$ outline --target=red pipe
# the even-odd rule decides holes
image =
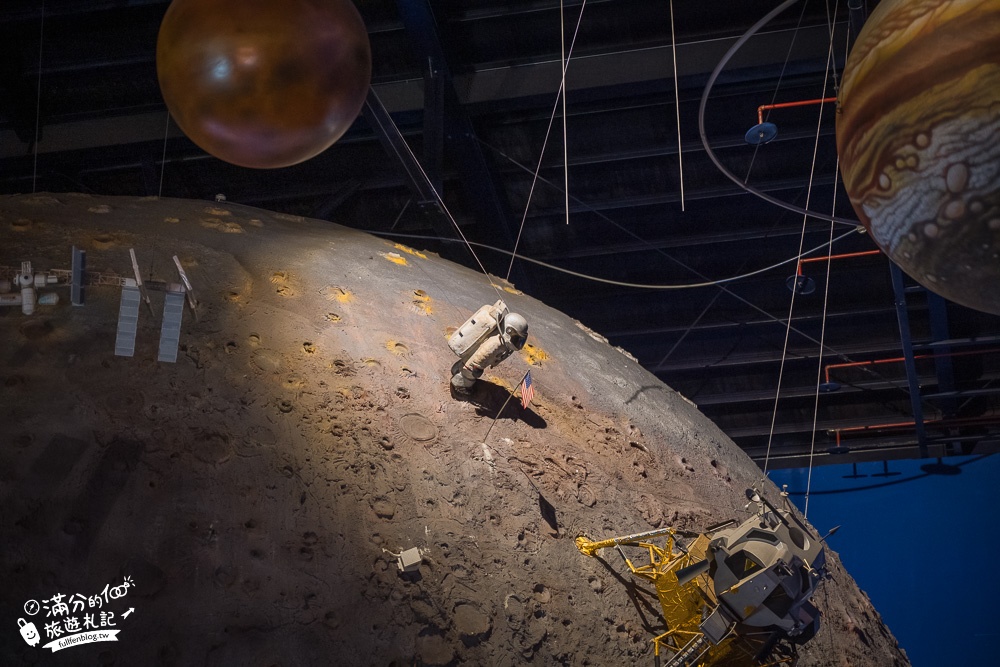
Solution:
[[[854,362],[849,362],[837,364],[830,364],[824,367],[825,382],[830,383],[830,369],[837,368],[857,367],[868,365],[875,365],[889,363],[897,363],[905,361],[906,357],[897,357],[892,358]],[[984,350],[971,350],[967,351],[938,354],[932,354],[914,355],[913,359],[927,359],[946,358],[962,356],[986,354],[996,352],[1000,352],[1000,348],[995,348]]]
[[[806,263],[832,260],[837,259],[842,259],[882,254],[882,250],[872,250],[868,251],[864,251],[834,255],[823,256],[801,259],[798,261],[797,272],[798,275],[802,275],[802,264]]]
[[[758,106],[758,124],[763,123],[763,114],[764,110],[795,107],[825,103],[837,102],[837,97],[829,97],[827,98],[815,99],[764,105]]]

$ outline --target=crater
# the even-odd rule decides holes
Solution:
[[[431,420],[419,413],[407,413],[400,418],[399,425],[402,431],[410,438],[418,442],[428,442],[434,440],[437,435],[437,428]]]
[[[20,325],[19,330],[22,336],[30,340],[35,340],[47,337],[55,330],[50,321],[44,320],[31,319]]]

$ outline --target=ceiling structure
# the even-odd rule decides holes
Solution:
[[[309,162],[273,171],[232,166],[204,153],[171,124],[156,79],[155,44],[167,0],[45,0],[24,0],[8,0],[0,12],[0,193],[83,192],[228,201],[327,220],[369,231],[475,266],[446,212],[470,241],[518,253],[562,269],[611,281],[595,282],[476,245],[476,253],[491,273],[572,316],[636,357],[642,365],[693,402],[755,459],[772,467],[805,465],[812,450],[817,464],[990,452],[1000,449],[1000,319],[944,301],[899,273],[856,226],[800,215],[748,193],[713,164],[699,133],[699,111],[707,83],[715,79],[704,105],[704,134],[717,159],[747,185],[798,207],[855,218],[837,177],[833,104],[766,109],[766,118],[778,126],[777,138],[764,145],[749,145],[744,136],[758,121],[758,107],[834,96],[852,32],[876,2],[801,0],[745,42],[715,78],[713,72],[729,49],[779,2],[756,0],[723,3],[637,0],[566,0],[562,11],[567,51],[565,126],[557,93],[561,82],[559,0],[366,0],[358,5],[372,45],[373,77],[367,108],[339,142]],[[825,259],[801,265],[812,293],[793,293],[788,287],[799,253],[824,245],[834,236],[828,295]],[[409,150],[427,173],[426,181],[405,168]],[[709,283],[677,290],[629,287],[614,282],[661,286]],[[407,145],[378,120],[388,113]],[[444,208],[436,201],[428,181],[443,195]]]

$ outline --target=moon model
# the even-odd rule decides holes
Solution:
[[[370,46],[365,25],[350,0],[173,0],[164,18],[157,41],[157,71],[162,95],[175,121],[194,143],[216,157],[239,166],[259,168],[285,167],[307,160],[329,147],[350,127],[363,105],[371,74]]]
[[[856,213],[885,253],[914,279],[932,291],[974,309],[1000,315],[1000,3],[995,0],[883,0],[872,13],[853,48],[844,71],[837,125],[837,142],[845,185]]]
[[[39,287],[60,297],[57,305],[0,309],[0,545],[6,629],[0,635],[0,665],[38,664],[38,654],[18,636],[14,623],[25,601],[78,594],[90,596],[129,577],[127,596],[107,603],[120,632],[115,642],[66,647],[61,664],[162,665],[582,665],[651,664],[656,599],[629,586],[627,569],[614,553],[604,560],[582,556],[573,539],[579,535],[611,536],[668,526],[693,530],[746,515],[744,489],[761,481],[761,470],[688,400],[669,388],[594,331],[501,281],[498,294],[531,323],[528,346],[483,376],[471,402],[452,399],[448,331],[498,295],[484,276],[430,254],[326,222],[225,203],[58,194],[0,197],[0,267],[16,272],[28,260],[36,271],[68,269],[72,245],[86,250],[86,304],[71,306],[68,286]],[[909,664],[878,614],[831,551],[831,576],[814,600],[825,616],[817,637],[803,646],[800,667],[830,666],[835,645],[837,664],[897,666]],[[184,309],[176,363],[157,361],[166,294],[153,286],[179,280],[173,257],[186,269],[198,307]],[[151,304],[139,304],[133,357],[115,355],[122,277],[133,276],[129,249],[134,249]],[[530,368],[536,395],[527,410],[509,396]],[[418,549],[416,572],[400,572],[400,559]],[[776,499],[778,491],[767,481],[761,491]]]

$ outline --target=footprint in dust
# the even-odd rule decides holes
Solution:
[[[290,273],[283,271],[276,271],[270,276],[270,281],[275,287],[276,292],[281,296],[286,297],[292,297],[296,295],[296,291],[292,285],[293,278]]]
[[[386,344],[386,348],[391,352],[399,356],[405,355],[410,351],[407,345],[401,342],[390,340]]]
[[[318,541],[318,535],[312,531],[308,531],[303,534],[302,543],[299,549],[299,559],[305,561],[312,561],[314,553],[314,548]]]
[[[371,503],[371,506],[377,517],[384,519],[392,519],[396,510],[395,504],[385,496],[380,496],[373,499]]]
[[[231,450],[229,437],[226,433],[202,431],[195,436],[192,446],[192,452],[199,461],[212,465],[217,465],[225,462],[231,457]]]

